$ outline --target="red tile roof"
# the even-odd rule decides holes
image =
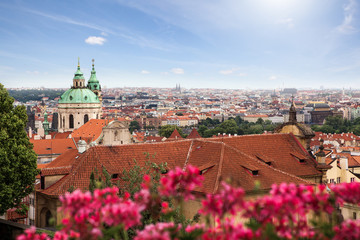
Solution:
[[[37,155],[57,154],[61,154],[70,149],[76,149],[76,147],[73,140],[71,139],[46,139],[36,140],[30,139],[30,141],[33,145],[34,147],[33,149]]]
[[[87,122],[87,123],[83,125],[79,128],[73,131],[73,132],[71,135],[72,137],[77,138],[91,138],[93,142],[94,141],[99,138],[102,132],[103,127],[105,127],[109,122],[109,120],[105,119],[92,119]]]
[[[175,128],[173,132],[167,140],[171,140],[182,139],[182,137],[179,133],[176,128]]]
[[[299,145],[292,134],[274,134],[270,135],[254,135],[231,137],[224,139],[206,139],[186,140],[155,143],[134,144],[114,146],[96,146],[89,149],[84,154],[78,154],[74,150],[67,152],[50,163],[47,168],[42,169],[42,174],[46,176],[53,175],[66,175],[53,185],[44,190],[37,191],[50,196],[57,196],[63,194],[72,186],[83,190],[88,189],[90,173],[96,168],[100,173],[103,166],[107,169],[110,174],[122,174],[123,170],[132,168],[135,164],[134,160],[142,167],[148,160],[157,163],[166,162],[171,170],[176,166],[184,167],[189,164],[199,167],[205,179],[203,188],[197,190],[206,193],[213,193],[217,191],[222,180],[230,179],[234,184],[242,187],[247,191],[253,191],[255,179],[259,181],[263,190],[268,190],[273,183],[292,182],[299,184],[312,184],[296,176],[317,175],[321,174],[316,169],[314,161]],[[305,163],[299,163],[297,157],[305,159]],[[271,162],[271,167],[266,163]]]
[[[64,139],[68,138],[69,134],[70,136],[71,131],[67,131],[69,132],[64,132],[62,133],[58,132],[54,133],[53,138],[58,139]]]
[[[187,139],[191,139],[202,138],[195,128],[193,128],[191,132],[186,138]]]

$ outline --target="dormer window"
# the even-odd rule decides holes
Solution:
[[[306,157],[296,153],[291,153],[291,154],[299,163],[304,164],[306,163]]]
[[[246,167],[242,166],[246,172],[253,176],[258,176],[259,174],[259,170],[257,169],[250,169]]]
[[[256,154],[257,159],[258,159],[263,162],[270,166],[272,165],[272,159],[270,159],[270,158],[260,154]]]
[[[116,179],[119,178],[119,174],[112,174],[112,179]]]

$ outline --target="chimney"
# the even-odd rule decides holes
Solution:
[[[341,157],[340,160],[340,164],[341,170],[348,170],[348,158],[345,157]]]
[[[78,152],[80,153],[84,153],[86,151],[86,147],[87,145],[85,141],[80,139],[77,144],[78,146]]]
[[[327,164],[325,162],[325,157],[326,155],[324,151],[323,152],[324,148],[323,143],[325,141],[321,140],[320,139],[321,146],[320,144],[319,151],[319,152],[315,154],[316,158],[316,162],[317,160],[318,164],[323,165]]]

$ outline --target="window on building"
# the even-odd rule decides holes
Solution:
[[[335,180],[334,179],[330,179],[330,183],[335,183]]]
[[[342,178],[338,177],[337,178],[337,183],[340,183],[342,181],[340,179]]]
[[[74,118],[72,114],[70,114],[69,119],[69,128],[74,128]]]
[[[114,133],[114,141],[118,141],[119,139],[118,133],[117,129]]]
[[[351,178],[350,179],[351,182],[355,182],[355,177],[353,177]]]
[[[353,212],[353,219],[357,219],[357,213],[355,212]]]
[[[88,122],[89,120],[88,114],[85,114],[84,117],[84,124]]]
[[[41,189],[45,189],[45,177],[43,176],[42,175],[40,179],[41,183]]]

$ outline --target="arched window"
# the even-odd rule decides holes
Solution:
[[[65,128],[65,117],[63,117],[63,121],[61,122],[63,122],[62,127]]]
[[[118,141],[119,140],[118,131],[115,131],[114,136],[114,141]]]
[[[51,222],[52,215],[50,211],[51,210],[48,210],[45,215],[45,227],[51,227],[50,220]]]
[[[69,128],[74,128],[74,118],[72,114],[70,114],[69,119]]]
[[[88,122],[89,120],[89,118],[87,114],[85,114],[84,117],[84,124]]]
[[[51,227],[51,220],[53,217],[51,211],[47,208],[45,207],[44,209],[43,207],[40,213],[40,227]]]
[[[78,86],[78,82],[76,82],[76,88]]]

